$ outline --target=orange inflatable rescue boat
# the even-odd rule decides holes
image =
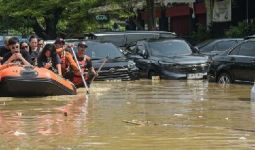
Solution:
[[[44,96],[67,95],[75,95],[76,93],[76,87],[70,81],[66,80],[48,69],[31,66],[9,65],[3,65],[1,66],[0,67],[0,96],[20,97],[25,96]]]

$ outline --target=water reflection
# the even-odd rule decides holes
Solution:
[[[255,121],[254,104],[248,101],[250,93],[251,86],[247,85],[238,85],[222,86],[199,80],[185,81],[158,81],[143,80],[131,82],[99,82],[94,84],[88,100],[85,100],[83,89],[79,89],[79,95],[75,96],[50,97],[42,98],[26,99],[0,98],[0,149],[97,149],[209,149],[253,149],[255,145],[255,130],[254,125]]]

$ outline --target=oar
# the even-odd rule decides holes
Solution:
[[[107,61],[107,57],[106,57],[103,62],[100,66],[96,73],[98,76],[99,74],[99,73],[106,62]],[[97,75],[94,75],[91,81],[90,86],[94,80],[95,80],[96,76]]]
[[[74,58],[78,66],[78,67],[82,80],[85,87],[86,93],[89,94],[89,90],[86,82],[82,71],[78,62],[78,60],[75,53],[73,49],[73,47],[71,47],[71,50],[74,56]]]

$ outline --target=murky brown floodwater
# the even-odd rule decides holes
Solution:
[[[255,105],[249,101],[251,85],[232,85],[225,87],[216,84],[212,84],[205,81],[148,81],[124,82],[99,82],[92,85],[92,90],[88,101],[84,100],[83,89],[79,89],[79,95],[75,96],[49,97],[28,99],[29,98],[0,98],[0,149],[28,150],[37,149],[48,150],[52,149],[67,150],[102,149],[116,150],[125,149],[144,150],[153,149],[195,149],[225,149],[255,149]]]

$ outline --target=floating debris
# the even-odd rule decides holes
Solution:
[[[244,137],[240,137],[239,140],[246,140],[246,138]]]
[[[17,113],[18,116],[22,116],[22,113],[20,112]]]
[[[184,115],[182,114],[174,114],[174,116],[178,117],[182,117]]]
[[[143,126],[152,124],[151,121],[142,121],[134,120],[130,121],[126,120],[121,121],[123,122],[135,125],[139,125]]]
[[[15,131],[14,135],[17,136],[21,136],[26,135],[26,133],[18,131]]]

